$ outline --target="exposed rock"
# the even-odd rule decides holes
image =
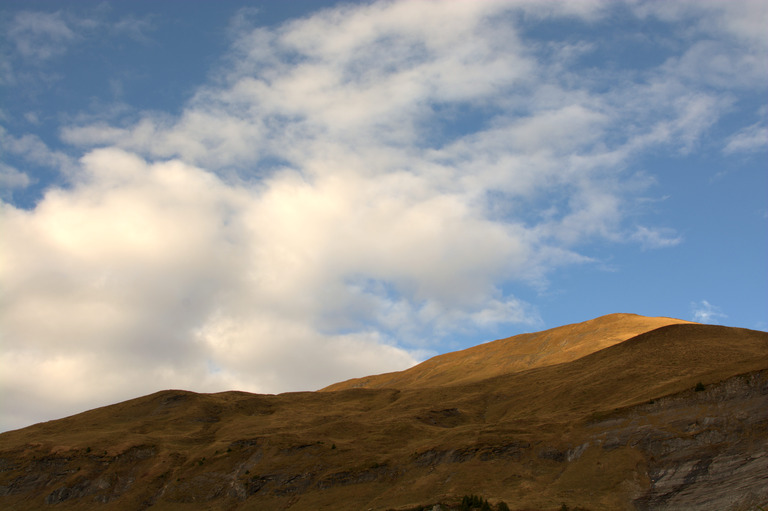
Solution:
[[[765,373],[755,373],[748,376],[733,378],[704,392],[694,392],[659,401],[647,419],[659,416],[697,417],[682,431],[675,432],[655,427],[642,429],[642,436],[636,440],[629,438],[649,457],[648,472],[651,482],[649,490],[635,501],[636,508],[643,510],[687,509],[694,510],[712,510],[749,509],[758,504],[768,502],[768,485],[765,480],[768,466],[768,447],[764,436],[768,428],[768,379]],[[703,409],[708,414],[703,417],[695,412]]]
[[[451,409],[437,410],[431,410],[426,415],[417,417],[417,419],[426,424],[446,428],[452,428],[466,422],[466,421],[461,412],[456,408],[449,408]]]

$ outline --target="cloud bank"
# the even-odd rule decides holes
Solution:
[[[727,36],[702,43],[695,32],[679,44],[679,52],[641,72],[584,66],[599,43],[540,38],[534,29],[548,22],[609,23],[610,4],[586,2],[431,2],[411,1],[339,6],[272,28],[235,23],[232,48],[179,115],[143,111],[122,119],[64,125],[60,137],[83,153],[76,163],[47,148],[30,149],[36,140],[2,137],[20,156],[44,155],[66,171],[68,186],[49,189],[33,209],[21,209],[3,201],[1,262],[3,342],[0,381],[4,395],[18,396],[4,414],[7,428],[41,419],[40,404],[49,418],[168,387],[210,392],[234,388],[257,392],[310,390],[351,377],[407,368],[455,334],[482,336],[504,325],[541,326],[537,309],[514,292],[516,287],[546,288],[548,274],[557,268],[593,261],[585,247],[594,242],[635,243],[649,249],[676,245],[682,238],[670,227],[641,224],[634,203],[653,181],[631,169],[632,158],[649,148],[689,152],[729,106],[725,87],[754,87],[755,76],[727,85],[696,75],[701,52],[738,52],[746,58],[761,50],[765,38],[755,32],[743,37],[738,11],[716,28]],[[686,11],[641,3],[634,15],[684,24],[693,17],[703,26],[725,8]],[[45,59],[54,54],[51,44],[32,44],[41,29],[22,23],[15,33],[19,52]],[[45,41],[62,43],[75,38],[60,16],[48,16]],[[726,151],[752,147],[755,127],[734,135]],[[14,186],[24,186],[26,175],[6,165],[0,176]]]

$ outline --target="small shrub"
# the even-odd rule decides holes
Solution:
[[[491,511],[490,505],[487,501],[476,495],[472,494],[473,495],[465,495],[462,500],[460,508],[460,511],[470,511],[475,509],[479,509],[481,511]]]
[[[694,390],[697,392],[700,392],[705,390],[705,387],[703,383],[702,382],[698,382],[696,385]]]

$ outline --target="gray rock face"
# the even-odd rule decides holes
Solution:
[[[637,502],[637,509],[676,509],[709,510],[753,509],[768,498],[766,487],[766,456],[764,451],[745,458],[743,454],[722,455],[711,458],[706,455],[690,460],[683,461],[676,465],[669,463],[665,466],[657,467],[651,475],[653,480],[653,488],[646,496]]]
[[[638,446],[647,457],[651,487],[633,502],[638,510],[689,510],[711,511],[755,509],[768,502],[768,443],[765,436],[768,431],[768,379],[764,373],[755,373],[751,375],[734,378],[705,390],[659,401],[649,406],[642,425],[631,431],[617,431],[619,436],[626,435],[629,443]]]

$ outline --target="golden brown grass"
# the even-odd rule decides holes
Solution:
[[[122,495],[98,509],[139,509],[151,501],[156,509],[384,509],[453,501],[470,492],[506,501],[512,509],[558,509],[561,502],[597,509],[627,509],[632,498],[649,485],[643,452],[628,444],[606,452],[593,440],[606,432],[591,425],[621,417],[662,396],[681,394],[695,396],[694,387],[699,381],[708,387],[738,375],[768,369],[768,333],[628,315],[613,315],[580,324],[509,338],[433,359],[407,371],[371,377],[362,382],[348,382],[317,392],[257,395],[240,392],[198,394],[182,391],[166,391],[0,435],[0,456],[12,468],[0,473],[0,487],[10,488],[31,470],[46,470],[40,459],[65,459],[56,470],[81,470],[54,477],[35,493],[0,493],[0,504],[12,509],[38,509],[56,487],[76,487],[78,478],[134,479]],[[92,509],[94,497],[114,490],[104,489],[80,499],[70,499],[56,504],[56,509]],[[147,448],[147,457],[135,456],[137,446]]]
[[[449,385],[483,380],[492,377],[572,361],[618,343],[645,332],[667,325],[690,323],[679,319],[659,317],[647,317],[631,314],[612,314],[584,322],[567,325],[539,332],[519,335],[479,345],[471,348],[434,357],[410,369],[404,371],[353,379],[328,386],[322,391],[332,391],[353,388],[410,388]]]

